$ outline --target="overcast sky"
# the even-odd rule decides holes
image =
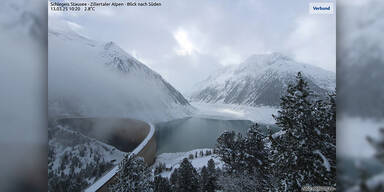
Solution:
[[[281,52],[299,61],[318,66],[334,72],[336,68],[336,34],[335,15],[309,15],[309,2],[305,0],[292,1],[280,0],[271,1],[263,0],[244,0],[240,1],[226,0],[168,0],[166,1],[157,1],[163,4],[159,7],[151,7],[97,8],[96,12],[88,13],[84,12],[76,13],[52,14],[52,10],[49,16],[51,20],[58,19],[67,21],[77,32],[99,41],[114,41],[126,51],[160,74],[182,93],[187,93],[195,83],[204,79],[210,74],[222,66],[237,65],[251,55],[256,54],[275,52]],[[73,0],[75,1],[84,2],[84,0]]]

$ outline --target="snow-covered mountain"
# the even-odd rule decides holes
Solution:
[[[98,117],[102,116],[119,117],[129,117],[152,122],[163,121],[188,115],[194,110],[185,98],[173,87],[158,74],[130,55],[113,42],[104,43],[93,40],[71,29],[69,25],[63,25],[58,27],[55,25],[49,27],[49,116],[75,115],[90,116]]]
[[[195,90],[191,96],[191,100],[209,103],[243,104],[252,106],[261,105],[277,106],[280,102],[281,95],[285,93],[287,86],[295,80],[295,77],[299,71],[303,73],[304,78],[307,80],[311,90],[320,95],[324,95],[330,91],[334,91],[336,84],[335,73],[310,65],[297,62],[293,59],[279,53],[253,55],[237,66],[230,66],[218,71],[210,76],[205,80],[196,85]]]

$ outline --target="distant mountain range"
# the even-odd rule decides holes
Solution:
[[[298,72],[302,72],[303,76],[308,82],[310,89],[321,96],[325,95],[329,92],[335,90],[336,82],[336,77],[335,73],[310,65],[297,62],[293,59],[279,53],[253,55],[237,66],[232,66],[226,67],[219,71],[211,75],[205,80],[197,84],[191,96],[191,100],[209,103],[243,104],[253,106],[261,105],[276,106],[280,104],[280,98],[286,91],[288,84],[293,83]]]

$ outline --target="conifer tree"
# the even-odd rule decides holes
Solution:
[[[209,174],[206,166],[203,166],[201,170],[200,177],[200,187],[202,192],[207,192],[208,190],[208,188]]]
[[[323,158],[326,158],[328,160],[330,171],[322,173],[324,181],[327,181],[330,185],[335,182],[336,178],[336,118],[336,93],[332,93],[325,99],[320,99],[316,101],[313,108],[313,112],[315,115],[316,126],[315,129],[317,136],[317,141],[322,144],[318,146],[318,150],[322,152]]]
[[[208,162],[207,168],[208,178],[206,185],[205,183],[205,188],[207,192],[213,192],[218,188],[217,183],[217,175],[214,160],[212,159],[211,158]]]
[[[244,161],[246,162],[246,169],[245,169],[247,173],[254,176],[258,181],[258,189],[262,191],[268,190],[271,186],[270,185],[270,177],[271,179],[269,168],[270,168],[269,155],[265,145],[265,137],[260,131],[259,126],[256,122],[248,130],[247,135],[244,140],[244,149],[245,157]]]
[[[329,149],[327,146],[330,143],[325,140],[326,131],[322,127],[325,122],[320,120],[319,115],[326,115],[327,111],[324,114],[316,112],[315,97],[309,89],[307,83],[300,72],[296,77],[296,84],[288,86],[287,94],[281,98],[280,109],[277,116],[274,116],[277,125],[282,129],[280,133],[270,137],[272,150],[272,158],[274,165],[274,173],[279,182],[277,183],[279,191],[300,191],[302,187],[306,185],[315,186],[335,186],[335,165],[331,166],[330,159],[336,159],[336,156],[327,158],[325,154],[327,154]]]
[[[229,172],[233,172],[237,170],[243,170],[245,166],[243,149],[244,149],[244,143],[241,134],[237,134],[233,131],[229,132],[225,132],[218,137],[216,148],[217,150],[217,154],[220,158],[225,164],[225,169]]]
[[[216,174],[216,172],[215,163],[213,159],[210,159],[208,162],[207,167],[209,175],[215,176]]]
[[[178,172],[179,172],[177,168],[175,168],[170,177],[170,182],[173,187],[175,187],[177,183],[178,177]]]
[[[194,192],[199,190],[200,189],[199,182],[199,176],[196,170],[192,165],[187,158],[184,158],[178,170],[177,177],[178,175],[177,180],[175,188],[177,192]]]
[[[171,186],[168,179],[160,176],[155,176],[154,181],[154,192],[170,192],[171,190]]]
[[[256,172],[261,174],[265,174],[267,173],[268,165],[268,154],[266,150],[265,145],[264,139],[265,137],[259,130],[259,126],[256,122],[256,124],[254,124],[248,129],[247,136],[244,141],[244,152],[246,153],[245,158],[246,163],[247,161],[247,170],[249,173]]]
[[[115,182],[110,186],[110,191],[119,192],[153,192],[153,187],[151,179],[152,174],[150,168],[149,170],[142,158],[137,158],[135,155],[127,154],[119,165],[118,170],[117,176]]]
[[[265,146],[265,136],[259,132],[259,125],[253,124],[249,129],[245,137],[242,136],[233,132],[224,132],[218,139],[216,148],[217,154],[225,164],[226,178],[237,177],[241,174],[245,176],[240,178],[248,180],[246,182],[257,180],[257,187],[252,190],[263,191],[270,189],[270,174],[268,170],[269,164],[269,154]],[[243,185],[241,180],[238,179],[233,185],[229,185],[225,184],[225,186],[229,186],[233,189],[239,189],[244,190],[250,185]],[[209,163],[214,166],[213,160]],[[246,179],[250,177],[254,179]]]

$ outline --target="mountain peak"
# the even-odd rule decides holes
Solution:
[[[50,69],[50,92],[49,99],[50,103],[49,110],[52,116],[58,116],[71,114],[75,115],[80,114],[86,116],[104,116],[127,117],[153,122],[166,121],[172,118],[180,118],[190,115],[193,109],[183,95],[157,73],[135,58],[128,53],[116,43],[111,41],[107,42],[103,42],[85,38],[72,30],[57,30],[49,28],[50,33],[48,42],[50,49],[49,55]],[[63,84],[64,79],[72,83]],[[67,79],[69,73],[71,78]]]
[[[288,56],[280,52],[272,52],[268,53],[263,53],[257,54],[253,54],[250,56],[249,56],[247,60],[249,59],[256,58],[254,59],[259,58],[289,58]]]
[[[112,41],[110,41],[104,44],[104,50],[109,51],[117,52],[121,54],[122,55],[128,56],[131,60],[132,59],[134,58],[119,46],[119,45]]]
[[[282,64],[293,62],[292,61],[294,60],[289,57],[281,53],[277,52],[276,52],[271,53],[259,54],[254,54],[248,57],[244,62],[240,64],[239,69],[241,70],[248,69],[252,69],[259,70],[263,68],[277,64],[283,65]]]
[[[116,47],[116,44],[112,41],[109,42],[104,45],[104,49],[108,50],[109,49],[112,47]]]
[[[112,41],[108,41],[110,42],[105,43],[103,48],[105,48],[103,49],[112,55],[112,56],[116,56],[121,57],[127,60],[134,60],[136,63],[136,59],[134,58],[119,46],[115,43]]]

